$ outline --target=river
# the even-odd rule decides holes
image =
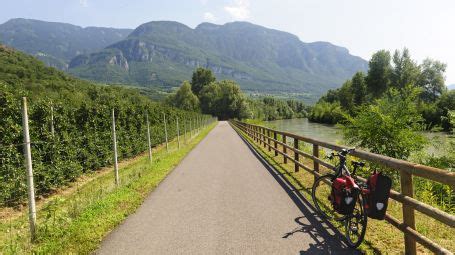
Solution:
[[[265,125],[271,128],[304,136],[327,142],[339,144],[345,144],[343,141],[343,136],[340,129],[333,125],[329,125],[311,122],[306,118],[302,118],[300,119],[293,119],[269,121],[265,122]],[[430,142],[425,149],[428,154],[441,155],[445,154],[450,141],[455,141],[455,138],[446,133],[440,132],[423,132]]]

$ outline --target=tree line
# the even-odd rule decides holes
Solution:
[[[455,108],[455,91],[448,91],[445,85],[445,79],[444,74],[446,70],[446,64],[439,61],[427,58],[420,64],[412,59],[408,49],[404,48],[403,50],[396,50],[392,56],[390,52],[385,50],[381,50],[373,54],[369,62],[369,68],[367,73],[358,72],[350,79],[343,84],[341,88],[334,90],[330,90],[319,100],[310,113],[309,117],[312,121],[332,124],[341,122],[345,119],[346,113],[350,116],[354,116],[361,110],[364,105],[374,104],[377,100],[387,96],[391,90],[403,91],[408,86],[416,89],[418,94],[415,99],[416,112],[421,116],[426,129],[431,129],[435,127],[440,127],[447,132],[453,128],[451,117]]]
[[[215,116],[222,120],[233,119],[244,119],[251,118],[264,120],[287,119],[292,118],[305,117],[310,108],[302,102],[294,100],[282,100],[267,96],[257,99],[253,99],[245,95],[237,83],[231,80],[224,80],[218,81],[210,69],[201,68],[197,68],[193,73],[191,81],[184,81],[177,91],[166,99],[166,104],[185,110],[197,111]]]

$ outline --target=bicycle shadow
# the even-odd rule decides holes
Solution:
[[[307,224],[301,221],[306,217],[302,216],[295,219],[295,222],[300,226],[285,234],[282,238],[287,238],[295,234],[302,233],[310,236],[314,241],[314,243],[310,243],[308,249],[299,251],[299,254],[362,254],[361,252],[349,248],[338,242],[331,240],[327,240],[327,236],[321,233],[320,229],[316,226],[311,224]]]
[[[312,204],[300,193],[300,189],[295,188],[283,175],[291,175],[288,173],[281,173],[268,163],[265,158],[261,155],[241,136],[241,138],[255,156],[264,166],[285,191],[302,213],[304,215],[293,220],[299,225],[290,232],[284,234],[283,238],[288,238],[293,235],[299,233],[304,233],[310,236],[314,243],[310,243],[308,249],[300,251],[300,254],[363,254],[362,251],[350,248],[341,240],[345,240],[345,238],[333,224],[320,216]],[[299,181],[299,185],[303,188],[304,193],[308,191]],[[302,222],[303,218],[307,220],[309,224]]]

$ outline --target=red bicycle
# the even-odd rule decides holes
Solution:
[[[315,181],[312,188],[312,198],[317,211],[322,215],[328,219],[343,222],[345,229],[345,236],[347,240],[347,244],[351,247],[356,248],[361,244],[364,238],[368,221],[366,197],[369,192],[366,183],[354,180],[355,175],[358,168],[362,167],[366,164],[362,162],[351,161],[353,170],[351,174],[346,165],[348,154],[356,149],[344,149],[337,153],[333,153],[327,158],[332,159],[338,156],[339,160],[339,164],[334,168],[335,174],[329,174],[318,177]]]

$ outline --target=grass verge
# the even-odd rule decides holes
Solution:
[[[368,219],[367,231],[364,241],[359,248],[362,252],[369,254],[400,254],[404,253],[404,237],[403,233],[385,221],[381,221],[372,219]],[[246,139],[263,158],[289,181],[306,199],[312,203],[311,190],[315,176],[301,168],[299,172],[294,172],[294,164],[289,159],[287,165],[283,161],[283,156],[279,155],[276,157],[273,150],[269,151],[267,147],[257,143],[253,139],[237,128],[233,126],[242,137]],[[416,211],[415,214],[417,231],[444,247],[450,251],[455,253],[455,243],[453,238],[455,235],[455,229],[443,224],[438,221]],[[401,221],[402,219],[402,207],[400,203],[390,200],[387,213]],[[421,245],[417,244],[417,250],[418,254],[434,254]],[[313,168],[313,161],[301,157],[301,162],[311,169]],[[344,235],[344,227],[338,222],[332,221],[331,223],[338,228],[338,229]],[[328,173],[332,171],[321,166],[319,170],[323,173]],[[292,151],[288,150],[287,154],[293,156]],[[277,147],[282,150],[279,144]],[[306,150],[304,147],[300,150]]]
[[[153,154],[153,165],[149,160],[147,155],[140,156],[122,164],[119,170],[120,176],[120,187],[115,187],[113,171],[96,176],[72,188],[72,192],[63,192],[42,203],[37,213],[38,228],[36,240],[31,244],[28,229],[27,212],[0,220],[0,254],[28,254],[32,253],[45,254],[88,254],[94,251],[99,245],[103,238],[141,205],[143,201],[149,194],[210,131],[216,124],[214,123],[190,139],[182,139],[182,146],[178,150],[176,141],[171,142],[169,153],[164,146],[157,147]]]

